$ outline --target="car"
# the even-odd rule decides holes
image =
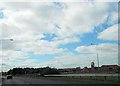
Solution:
[[[13,79],[12,75],[7,75],[7,79]]]

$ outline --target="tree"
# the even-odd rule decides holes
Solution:
[[[24,74],[34,74],[38,73],[42,76],[49,74],[59,74],[61,72],[57,69],[48,67],[43,67],[45,68],[15,68],[11,69],[6,73],[14,75],[21,74],[19,75]]]

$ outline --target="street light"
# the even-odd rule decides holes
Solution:
[[[6,40],[15,41],[13,39],[0,39],[0,41]]]
[[[9,65],[3,63],[1,64],[2,66],[2,74],[3,72],[3,65],[4,67]]]
[[[15,41],[12,39],[0,39],[1,47],[1,51],[2,49],[2,41],[4,40]],[[3,73],[3,66],[7,64],[3,64],[2,62],[1,66],[2,68],[1,72]],[[3,56],[2,55],[2,57],[3,57]],[[2,61],[2,58],[1,59]]]

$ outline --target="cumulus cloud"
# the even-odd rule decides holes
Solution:
[[[76,52],[77,51],[81,53],[85,53],[92,54],[98,53],[97,52],[102,54],[103,53],[107,53],[105,54],[109,53],[109,54],[113,53],[117,53],[118,49],[118,45],[117,44],[103,43],[98,45],[84,46],[80,46],[76,48]]]
[[[6,57],[14,59],[17,58],[28,58],[28,54],[24,52],[20,51],[14,51],[9,50],[5,51],[2,51],[2,55],[3,59]]]
[[[98,45],[84,46],[80,46],[76,48],[76,51],[80,53],[81,54],[88,54],[91,58],[93,54],[94,54],[96,58],[97,52],[99,57],[100,59],[102,64],[103,62],[103,65],[105,61],[107,63],[105,64],[110,64],[110,62],[114,61],[112,62],[116,64],[118,63],[118,45],[117,44],[103,43]],[[111,60],[112,58],[112,61]]]
[[[21,2],[15,2],[7,3],[7,2],[3,4],[4,11],[3,12],[6,17],[4,20],[3,24],[3,28],[10,28],[15,29],[11,31],[7,30],[4,31],[8,31],[8,34],[6,33],[8,36],[13,35],[18,35],[22,33],[26,33],[27,32],[35,34],[46,33],[53,33],[60,37],[70,37],[75,35],[76,34],[81,34],[87,33],[92,31],[95,24],[97,24],[96,25],[100,23],[105,19],[109,5],[106,3],[97,3],[93,4],[89,3],[65,3],[67,7],[63,9],[57,8],[54,4],[50,3],[39,3]],[[61,26],[61,29],[56,28],[53,23],[57,23],[60,28]],[[78,9],[80,8],[85,8],[83,9]],[[102,17],[99,17],[100,15]],[[99,16],[97,16],[98,14]],[[97,11],[94,11],[95,10]]]
[[[74,2],[64,2],[58,4],[45,2],[2,2],[4,3],[0,3],[0,7],[3,9],[4,17],[2,20],[0,19],[2,30],[0,34],[2,39],[2,47],[0,47],[3,51],[4,57],[9,57],[14,60],[18,58],[29,57],[28,52],[32,52],[37,55],[56,54],[62,54],[68,52],[67,48],[59,48],[60,45],[65,45],[71,43],[81,42],[81,37],[85,34],[91,32],[93,32],[95,26],[101,23],[105,20],[108,15],[109,7],[110,7],[110,3],[102,3],[94,2],[96,3]],[[61,63],[65,62],[67,57],[71,57],[68,59],[68,63],[64,64],[64,66],[67,65],[78,63],[80,65],[78,61],[82,64],[83,64],[81,60],[78,59],[83,59],[84,56],[80,56],[80,58],[74,54],[70,55],[69,54],[67,55],[54,58],[54,62],[57,66],[59,62]],[[52,34],[56,35],[53,37],[51,41],[42,39],[46,37],[44,34]],[[82,48],[82,51],[88,51],[88,53],[91,53],[95,51],[94,47],[93,50],[89,51],[86,48],[82,47],[79,50],[79,46],[76,50],[78,51]],[[103,39],[104,35],[107,31],[106,31],[102,33],[101,32],[99,37],[97,38]],[[35,63],[37,61],[35,60],[34,59],[33,63],[38,66],[39,65]],[[111,21],[117,19],[113,17]],[[46,64],[53,63],[51,62],[47,62],[49,63],[44,63]],[[10,41],[11,37],[14,41]],[[12,65],[15,64],[11,62],[10,64]],[[111,31],[111,33],[115,32],[116,31]],[[114,16],[117,13],[113,13]],[[57,64],[57,59],[59,61],[58,63]],[[29,63],[29,58],[27,62]],[[21,51],[16,51],[16,50],[20,50]],[[103,36],[100,35],[102,34]],[[73,63],[72,62],[73,59]]]
[[[63,20],[65,20],[61,22],[60,20],[59,23],[61,27],[60,31],[59,29],[58,31],[58,35],[65,37],[66,36],[74,36],[76,34],[83,35],[85,33],[91,32],[93,31],[93,27],[98,24],[102,22],[103,22],[103,21],[105,18],[107,14],[108,6],[108,4],[104,3],[97,3],[93,4],[89,3],[76,3],[72,2],[74,3],[67,3],[67,7],[68,6],[66,10],[65,11],[65,15],[63,16]],[[102,17],[100,17],[96,15],[100,15]],[[85,9],[80,9],[80,8],[84,8]],[[97,11],[94,11],[95,10]],[[65,33],[66,32],[68,33]]]
[[[118,64],[118,45],[114,44],[108,44],[110,43],[106,44],[108,43],[104,44],[100,44],[96,46],[95,45],[89,46],[80,46],[76,48],[76,51],[80,53],[81,54],[77,55],[73,53],[69,52],[65,53],[61,56],[57,56],[52,59],[53,60],[47,61],[41,64],[41,66],[48,66],[60,68],[78,67],[82,67],[82,68],[86,66],[90,67],[91,62],[93,61],[95,62],[95,66],[98,66],[97,59],[97,52],[98,54],[100,66],[104,64],[104,65],[108,64],[107,65],[112,63],[113,64]],[[96,49],[97,46],[97,51]]]
[[[41,64],[41,66],[47,66],[59,68],[67,68],[72,67],[70,68],[75,67],[79,67],[90,66],[89,58],[88,55],[75,55],[74,53],[68,52],[67,53],[63,53],[65,54],[61,56],[57,56],[52,59],[53,60],[47,61]],[[83,62],[84,60],[84,64]]]
[[[5,61],[9,59],[4,59],[2,61],[3,67],[3,71],[8,71],[10,69],[17,67],[23,67],[21,68],[26,67],[42,67],[40,64],[39,62],[38,64],[36,59],[25,59],[21,60],[11,59],[8,60],[10,61]]]
[[[98,39],[107,40],[112,40],[117,41],[118,39],[118,24],[116,24],[112,26],[104,30],[104,31],[99,33],[98,38]]]

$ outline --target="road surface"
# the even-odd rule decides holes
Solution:
[[[0,86],[2,85],[2,78],[0,78]]]
[[[38,78],[40,79],[35,78],[31,78],[19,77],[15,77],[12,79],[5,79],[3,82],[3,84],[80,84],[80,82],[70,81],[56,80],[50,80],[42,79]]]

